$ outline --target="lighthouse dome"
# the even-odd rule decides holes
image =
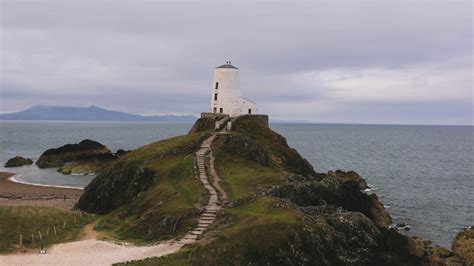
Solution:
[[[223,68],[234,69],[238,69],[238,68],[230,64],[232,63],[229,62],[220,66],[216,67],[216,69]]]

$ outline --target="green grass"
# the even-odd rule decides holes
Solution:
[[[214,153],[216,160],[216,169],[223,182],[224,189],[227,191],[231,200],[238,200],[256,192],[258,188],[280,184],[282,181],[281,177],[285,174],[278,168],[262,166],[256,162],[247,160],[238,156],[232,155],[218,149]]]
[[[189,227],[194,226],[197,222],[197,217],[186,217],[186,214],[198,204],[205,205],[207,197],[204,189],[194,174],[194,156],[190,155],[179,155],[177,156],[164,157],[159,160],[151,160],[145,167],[155,170],[155,181],[151,188],[145,193],[139,195],[137,199],[131,203],[111,213],[106,215],[101,219],[96,227],[98,230],[107,231],[109,237],[121,240],[124,240],[138,244],[145,243],[156,240],[167,239],[183,234]],[[182,217],[175,232],[161,233],[159,236],[155,235],[149,235],[143,229],[139,221],[144,219],[148,219],[152,222],[160,222],[152,219],[160,217]],[[148,226],[155,226],[147,222],[142,222]]]
[[[224,209],[224,212],[228,213],[237,217],[239,221],[236,225],[223,232],[228,234],[239,233],[246,228],[261,225],[270,225],[274,223],[280,223],[291,224],[298,223],[298,219],[296,213],[293,209],[287,209],[275,206],[279,201],[273,197],[266,196],[258,198],[256,201],[234,208]]]
[[[205,245],[195,245],[170,255],[162,257],[149,258],[144,260],[127,262],[119,265],[149,266],[156,265],[246,265],[249,261],[258,262],[259,260],[266,261],[271,261],[272,256],[278,251],[280,251],[280,247],[284,247],[291,236],[294,229],[299,226],[300,222],[296,212],[294,210],[276,207],[277,199],[270,197],[261,197],[255,201],[235,208],[227,208],[222,211],[224,215],[233,215],[238,221],[230,226],[219,230],[219,240],[215,240]]]
[[[198,146],[210,133],[195,133],[191,134],[174,137],[167,139],[148,144],[135,150],[127,154],[120,159],[125,160],[134,160],[147,161],[155,159],[158,155],[165,154],[170,152],[177,153],[185,153],[191,150],[187,147],[192,147],[192,143],[197,142]]]
[[[95,219],[95,215],[83,214],[82,217],[76,212],[43,207],[28,207],[24,206],[12,207],[2,207],[0,209],[0,253],[7,253],[18,250],[20,234],[23,236],[23,244],[28,249],[39,248],[40,244],[39,237],[39,230],[41,233],[46,246],[53,244],[75,240],[81,237],[81,233],[84,225]],[[56,226],[57,235],[54,234],[53,226]],[[64,221],[66,221],[66,227],[63,229]],[[34,244],[32,241],[32,233],[34,236]]]

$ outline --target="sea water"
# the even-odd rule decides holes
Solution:
[[[271,124],[272,128],[287,138],[289,145],[297,150],[312,163],[316,171],[321,172],[338,169],[356,171],[375,187],[375,191],[397,223],[407,222],[412,228],[411,233],[423,236],[442,246],[449,247],[452,239],[458,231],[474,223],[474,128],[470,126],[401,126],[375,125]],[[35,160],[47,149],[70,143],[76,143],[86,138],[98,141],[107,146],[114,152],[118,149],[133,149],[148,143],[186,133],[192,125],[186,124],[163,124],[131,122],[26,122],[6,121],[0,123],[0,162],[2,166],[9,158],[19,155]],[[34,165],[15,168],[0,168],[0,170],[18,173],[17,179],[24,182],[64,186],[83,187],[95,176],[80,176],[62,175],[54,169],[39,169]]]

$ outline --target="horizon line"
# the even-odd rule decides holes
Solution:
[[[271,124],[281,124],[304,125],[332,125],[371,126],[441,126],[464,127],[474,127],[474,124],[417,124],[395,123],[374,123],[352,122],[327,122],[305,121],[271,120],[268,122]],[[52,122],[87,123],[99,123],[103,122],[110,123],[145,123],[149,124],[153,123],[160,124],[193,124],[189,122],[174,122],[168,121],[164,122],[158,121],[147,121],[125,120],[6,120],[0,119],[0,122],[39,122],[37,123],[46,122]]]

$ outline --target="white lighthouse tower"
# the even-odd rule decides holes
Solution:
[[[214,71],[211,107],[211,113],[217,113],[226,114],[231,117],[235,117],[240,115],[257,114],[257,104],[242,97],[240,89],[239,73],[239,69],[232,65],[229,60],[226,64],[216,67]]]

